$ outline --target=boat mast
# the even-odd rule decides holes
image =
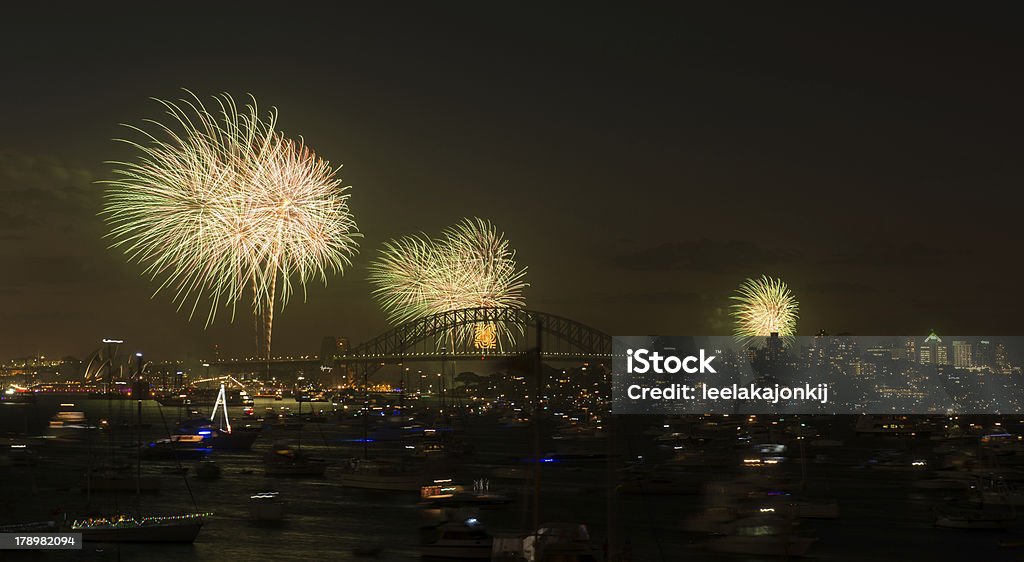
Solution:
[[[141,461],[142,439],[142,427],[141,423],[142,413],[142,397],[141,393],[142,383],[142,379],[143,357],[141,352],[136,352],[137,364],[134,388],[134,392],[140,393],[136,397],[137,401],[136,416],[137,439],[136,448],[137,453],[136,468],[136,513],[141,515]]]
[[[538,316],[536,324],[536,356],[535,360],[536,380],[536,393],[534,401],[534,449],[533,453],[534,467],[533,528],[533,533],[537,533],[540,525],[541,472],[541,459],[540,455],[541,441],[540,431],[541,399],[543,388],[543,364],[541,355],[542,337],[542,321]]]
[[[230,424],[226,400],[225,386],[222,381],[211,416],[211,421],[216,423],[217,417],[218,409],[222,409],[223,415],[223,419],[219,424],[219,429],[230,434],[232,430]]]
[[[368,458],[368,413],[369,415],[368,377],[366,364],[362,364],[363,374],[364,399],[363,414],[363,446],[364,460]]]

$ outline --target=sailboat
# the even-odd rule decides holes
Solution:
[[[264,468],[266,476],[323,476],[328,465],[326,459],[312,457],[301,451],[301,439],[298,446],[294,447],[283,441],[274,443],[272,450],[267,452],[264,456]],[[299,405],[301,414],[301,401]]]
[[[221,384],[213,410],[209,419],[201,417],[188,419],[179,423],[175,433],[182,435],[194,435],[202,438],[206,446],[218,450],[250,450],[261,431],[261,427],[232,427],[228,415],[225,385]]]
[[[190,513],[170,515],[141,515],[141,504],[142,480],[141,474],[142,449],[137,447],[135,483],[136,499],[136,513],[118,512],[100,516],[93,516],[68,521],[65,513],[65,520],[67,531],[81,533],[83,541],[107,542],[167,542],[190,543],[194,541],[210,513]],[[139,442],[141,439],[142,399],[138,399],[137,404],[135,425],[139,430]],[[141,383],[143,366],[141,353],[137,353],[136,383]]]
[[[369,421],[369,400],[368,393],[364,400],[363,415],[363,458],[352,458],[341,466],[341,481],[343,486],[355,488],[394,491],[419,491],[424,479],[424,473],[410,470],[402,463],[393,463],[370,459],[368,455],[368,444],[370,440],[368,433]],[[364,371],[364,389],[368,389],[366,375]]]

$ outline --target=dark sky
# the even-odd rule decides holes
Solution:
[[[991,5],[937,12],[811,5],[787,12],[731,4],[715,13],[626,5],[605,12],[508,3],[483,7],[391,4],[378,12],[326,11],[297,2],[268,7],[146,2],[131,8],[75,8],[50,4],[29,15],[8,11],[0,22],[1,107],[0,142],[0,358],[35,353],[85,355],[102,336],[118,336],[158,356],[203,355],[214,342],[230,353],[251,353],[256,343],[246,318],[205,329],[178,313],[165,295],[150,301],[151,283],[104,246],[99,179],[110,176],[104,161],[132,156],[111,139],[123,134],[117,124],[160,115],[150,96],[172,98],[185,86],[203,97],[225,91],[279,107],[281,128],[344,167],[343,180],[353,186],[351,206],[365,239],[354,267],[277,315],[275,353],[316,352],[323,335],[346,335],[356,342],[385,330],[385,318],[368,296],[365,265],[383,240],[421,230],[433,234],[464,216],[488,217],[507,233],[529,273],[528,307],[574,318],[611,333],[728,334],[727,296],[745,277],[768,273],[789,281],[801,302],[800,332],[909,333],[1019,334],[1022,159],[1022,42],[1015,18]]]

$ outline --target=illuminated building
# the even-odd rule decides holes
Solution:
[[[972,352],[972,346],[969,342],[961,340],[953,340],[952,344],[953,358],[953,365],[958,368],[969,368],[974,366]]]
[[[974,365],[985,368],[993,368],[995,365],[995,348],[991,342],[987,340],[980,340],[975,347],[973,351],[973,355]]]
[[[1002,343],[996,343],[994,350],[994,367],[995,371],[1004,374],[1009,374],[1012,368],[1008,360],[1006,349]]]
[[[904,358],[909,361],[913,361],[917,360],[917,352],[916,343],[913,337],[907,337],[904,341]]]
[[[920,346],[919,351],[919,363],[923,365],[944,365],[948,364],[948,352],[947,347],[933,330]]]

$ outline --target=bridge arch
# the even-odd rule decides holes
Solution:
[[[429,361],[456,358],[496,358],[523,355],[537,347],[537,331],[539,325],[541,354],[545,360],[581,360],[602,362],[612,356],[612,337],[604,332],[571,319],[539,311],[522,309],[481,307],[448,311],[404,323],[350,349],[334,358],[338,363],[353,365],[375,365],[413,360]],[[459,327],[492,324],[500,325],[510,332],[516,332],[515,345],[499,349],[481,349],[468,342],[457,344],[453,350],[439,340]]]

